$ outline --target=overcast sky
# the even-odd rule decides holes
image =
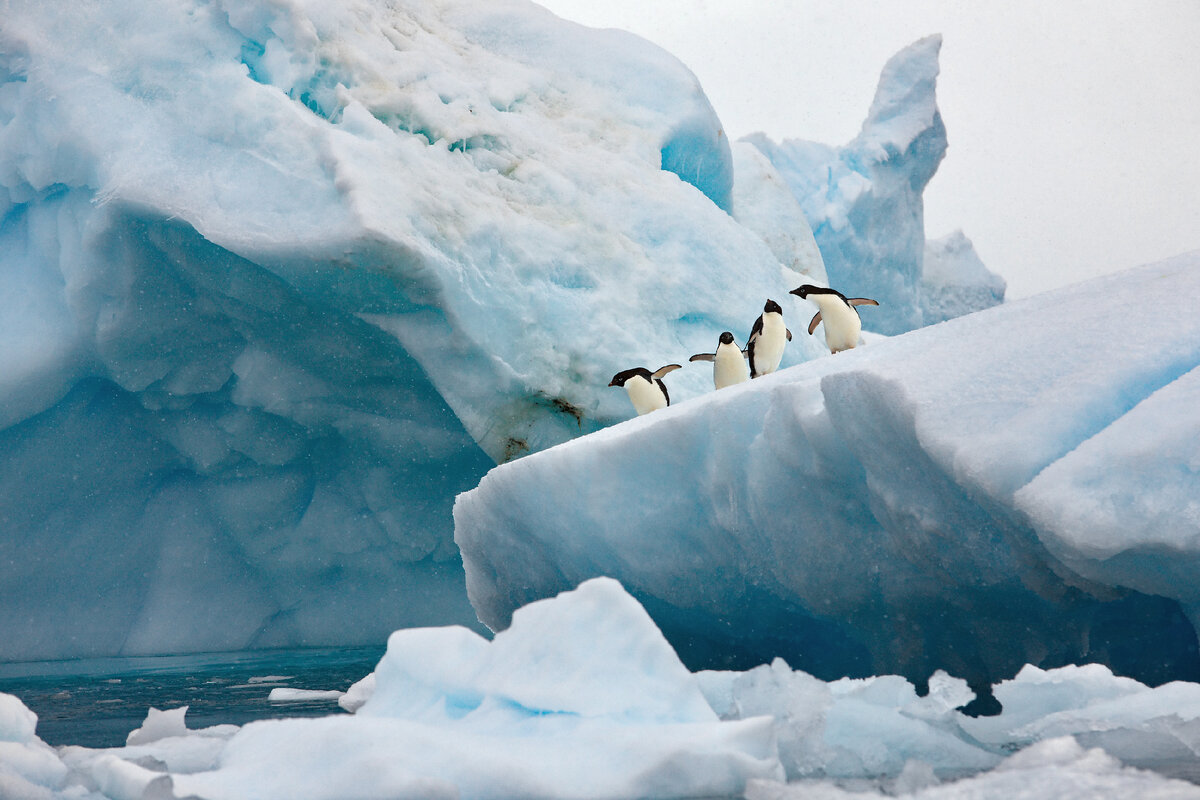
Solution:
[[[556,14],[590,26],[626,28],[666,48],[695,72],[732,139],[760,130],[777,141],[794,137],[841,145],[858,134],[885,60],[908,44],[934,32],[944,35],[937,96],[950,141],[947,156],[925,193],[927,234],[934,238],[961,227],[988,266],[1008,279],[1010,299],[1200,248],[1200,0],[1009,0],[1000,3],[938,0],[540,0]]]

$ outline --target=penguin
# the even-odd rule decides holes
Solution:
[[[749,364],[751,378],[755,378],[775,372],[781,361],[786,343],[792,341],[792,334],[783,323],[781,307],[774,300],[768,299],[761,314],[755,322],[748,340],[746,351]]]
[[[833,354],[856,347],[861,331],[861,320],[855,306],[864,305],[879,305],[877,301],[866,298],[849,298],[832,289],[806,284],[788,292],[803,299],[808,299],[816,303],[820,309],[809,324],[808,333],[812,334],[818,324],[823,323],[826,342]]]
[[[743,382],[750,379],[750,371],[746,361],[746,355],[736,344],[731,332],[725,331],[720,334],[719,343],[715,353],[694,354],[690,357],[689,362],[704,361],[713,362],[714,384],[716,389]]]
[[[610,382],[609,386],[624,387],[638,415],[643,415],[669,406],[670,400],[667,388],[661,379],[665,375],[674,370],[682,368],[677,364],[669,364],[652,373],[643,367],[632,368],[615,374]]]

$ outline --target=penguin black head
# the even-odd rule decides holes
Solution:
[[[782,314],[782,309],[774,300],[768,299],[763,309],[764,313],[777,313]]]
[[[614,375],[608,386],[623,387],[628,380],[639,375],[650,380],[651,373],[645,367],[639,367],[622,371]]]
[[[829,295],[839,297],[845,300],[845,296],[836,290],[829,288],[821,287],[810,284],[805,284],[789,292],[789,293],[805,299],[814,294]]]
[[[733,333],[726,331],[720,334],[719,340],[721,344],[732,344],[734,341]]]

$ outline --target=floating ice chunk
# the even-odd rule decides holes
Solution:
[[[1009,748],[1057,737],[1072,736],[1087,747],[1100,747],[1129,765],[1152,769],[1168,775],[1191,776],[1200,747],[1200,684],[1178,681],[1151,688],[1131,679],[1113,675],[1109,669],[1097,663],[1045,671],[1028,665],[1014,678],[996,685],[994,692],[1004,709],[995,717],[963,718],[960,726],[977,740]]]
[[[736,795],[750,777],[782,777],[773,748],[769,720],[705,724],[625,725],[602,721],[527,718],[525,724],[496,728],[460,722],[441,726],[403,719],[344,715],[332,717],[251,723],[231,740],[216,771],[176,777],[177,790],[217,800],[254,796],[287,797],[296,800],[338,800],[351,785],[363,796],[579,798],[595,797],[642,798]]]
[[[373,695],[375,686],[375,673],[372,672],[350,686],[346,692],[338,701],[339,706],[345,710],[352,713],[357,712],[367,701]]]
[[[27,707],[16,697],[12,695],[0,693],[0,741],[23,743],[31,741],[34,737],[37,723],[37,715]]]
[[[185,716],[189,706],[185,705],[174,709],[162,710],[153,707],[148,710],[147,717],[140,727],[130,732],[126,740],[127,745],[138,745],[147,744],[164,738],[187,735],[188,731],[185,721]]]
[[[268,697],[269,702],[276,703],[291,703],[321,701],[331,701],[340,702],[346,693],[338,690],[313,690],[277,687],[271,690]]]
[[[375,689],[357,715],[421,719],[516,712],[527,715],[564,714],[578,717],[643,722],[703,723],[717,720],[691,673],[685,668],[644,609],[614,580],[598,577],[554,598],[532,603],[516,611],[512,625],[490,642],[463,628],[397,630],[389,639],[387,652],[375,670]]]
[[[364,796],[444,796],[558,798],[736,796],[750,777],[782,778],[771,719],[763,716],[721,722],[705,700],[697,680],[680,662],[641,606],[613,580],[602,578],[517,611],[512,627],[489,641],[461,627],[396,631],[374,673],[375,689],[356,714],[250,723],[229,741],[214,769],[175,777],[179,790],[215,800],[248,796],[290,797],[299,800],[343,797],[348,784]]]
[[[114,800],[176,800],[177,796],[174,792],[174,783],[171,776],[160,772],[147,769],[113,755],[105,755],[95,761],[91,769],[91,774],[100,792],[105,796]]]
[[[37,716],[13,695],[0,693],[0,798],[19,800],[42,800],[53,797],[52,790],[60,788],[66,780],[69,770],[54,751],[35,735]]]
[[[942,777],[956,777],[993,767],[1000,759],[997,750],[980,745],[962,732],[953,701],[968,702],[973,696],[962,681],[940,673],[930,680],[931,692],[920,699],[912,685],[901,677],[889,676],[825,683],[778,660],[745,672],[702,672],[698,674],[707,697],[724,720],[767,714],[773,716],[781,761],[790,779],[825,777],[855,779],[901,775],[909,762],[919,761]]]

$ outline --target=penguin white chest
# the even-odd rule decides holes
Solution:
[[[821,309],[822,322],[826,342],[832,352],[838,352],[856,347],[861,333],[861,320],[856,311],[839,298],[822,298],[816,300]]]
[[[754,348],[754,370],[757,375],[764,375],[772,373],[777,370],[782,358],[786,344],[786,327],[780,314],[776,313],[765,313],[763,317],[762,330],[755,339]]]
[[[750,376],[749,367],[743,354],[736,344],[719,344],[713,359],[714,367],[714,384],[717,389],[749,380]]]
[[[658,409],[666,408],[668,404],[667,400],[657,383],[640,376],[636,376],[626,381],[624,387],[638,415],[642,415]]]

